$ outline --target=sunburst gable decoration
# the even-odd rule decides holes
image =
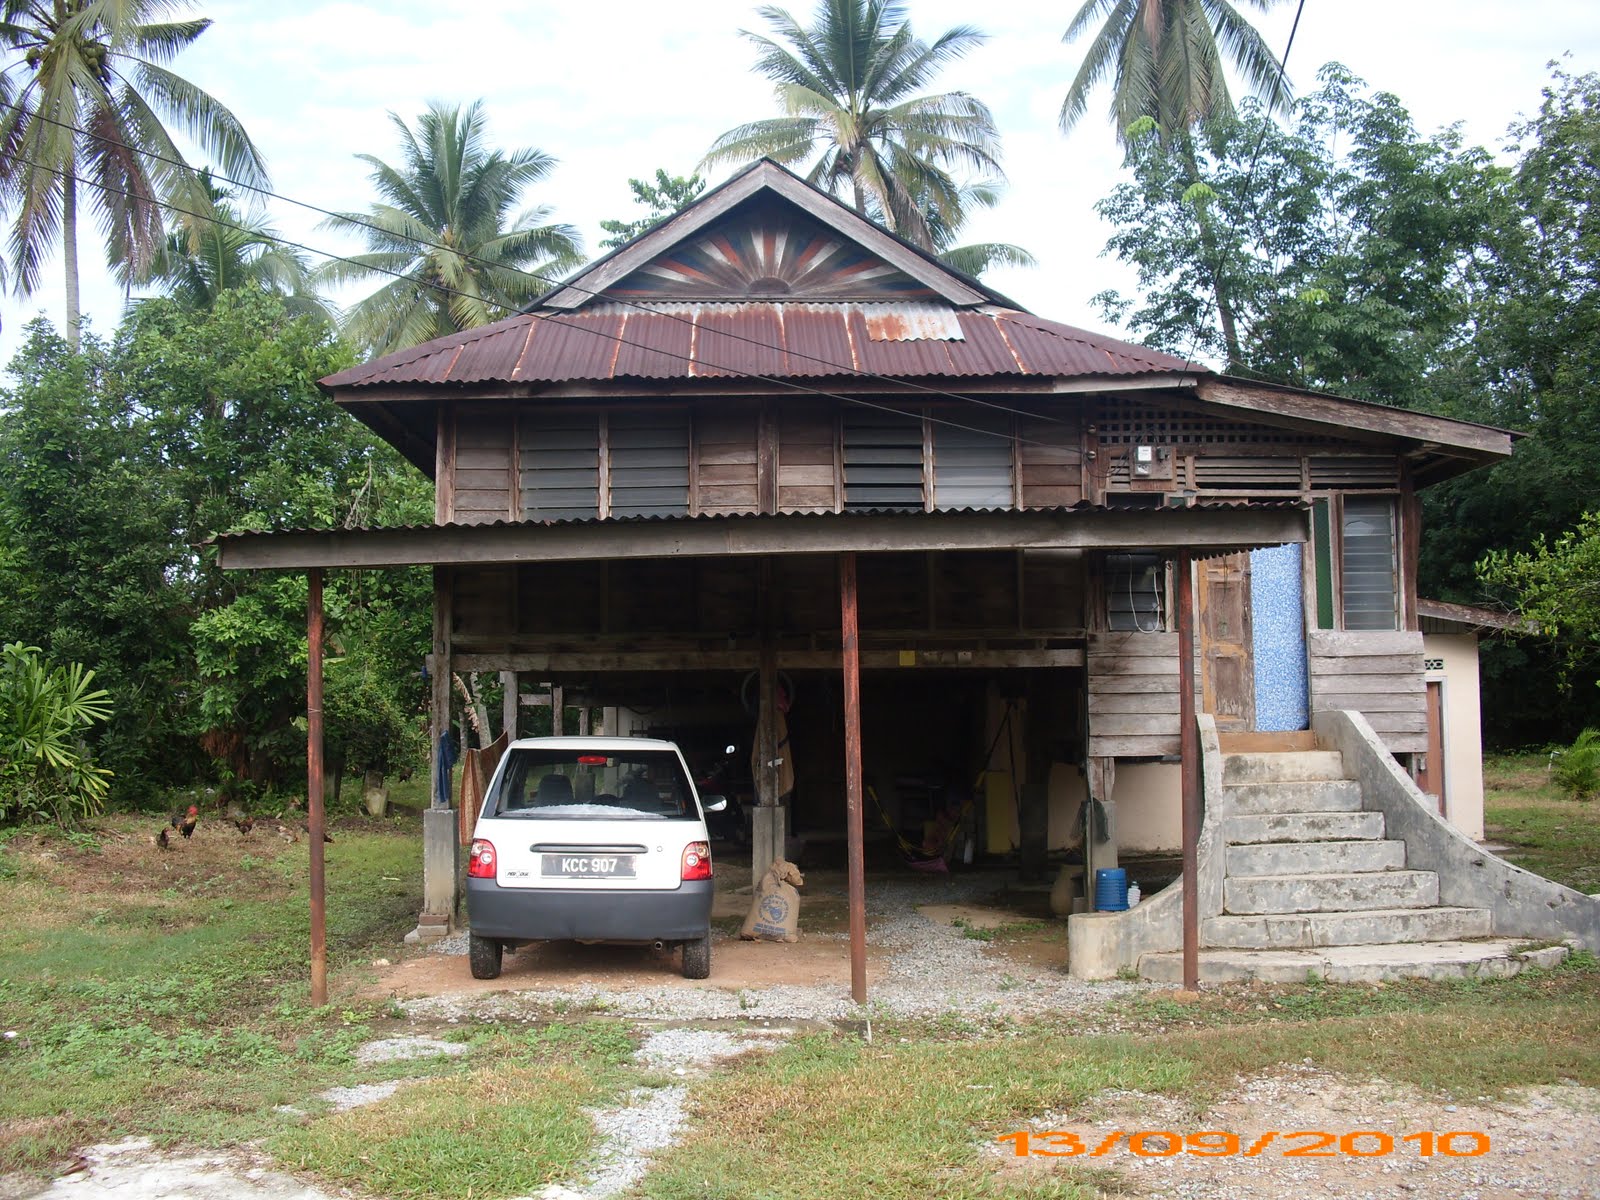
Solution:
[[[734,213],[678,244],[607,289],[606,297],[639,300],[853,300],[879,298],[922,300],[938,298],[932,290],[836,232],[787,207],[763,206]]]

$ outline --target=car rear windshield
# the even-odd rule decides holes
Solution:
[[[558,819],[682,819],[695,816],[689,784],[677,754],[662,750],[586,750],[537,748],[512,750],[500,781],[493,811],[498,816]]]

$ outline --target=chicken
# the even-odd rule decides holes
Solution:
[[[166,851],[170,849],[170,843],[168,833],[168,828],[162,827],[155,839],[156,844],[161,850]]]
[[[198,819],[198,807],[190,804],[185,814],[174,813],[170,822],[170,828],[178,829],[186,840],[191,837],[196,827]]]
[[[295,843],[299,841],[299,834],[292,828],[282,823],[278,823],[276,827],[276,831],[279,837],[286,842],[291,843]]]
[[[234,823],[241,835],[248,835],[254,827],[254,821],[248,815],[234,819]]]

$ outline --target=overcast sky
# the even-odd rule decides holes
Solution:
[[[560,160],[546,186],[533,198],[582,231],[588,250],[597,253],[600,219],[636,217],[626,180],[662,168],[687,175],[716,136],[737,122],[776,114],[769,84],[751,73],[754,51],[738,30],[763,28],[749,0],[665,4],[657,0],[469,6],[459,10],[420,0],[327,3],[314,0],[206,0],[195,9],[215,24],[175,66],[234,110],[264,151],[278,192],[332,209],[363,209],[372,199],[359,151],[399,161],[389,110],[411,121],[429,101],[485,101],[495,144],[538,147]],[[991,272],[986,281],[1042,316],[1106,329],[1089,299],[1107,287],[1129,288],[1130,276],[1101,254],[1109,231],[1091,209],[1119,178],[1120,162],[1102,91],[1070,138],[1056,128],[1060,101],[1084,48],[1059,40],[1078,0],[1058,5],[909,0],[912,27],[925,38],[966,21],[990,34],[987,44],[940,77],[940,86],[969,91],[991,105],[1003,136],[1008,185],[1002,204],[969,223],[966,240],[1012,240],[1035,253],[1038,268]],[[1600,4],[1584,0],[1308,0],[1287,66],[1297,89],[1308,91],[1321,64],[1341,61],[1374,86],[1398,94],[1425,133],[1461,121],[1469,140],[1496,149],[1514,117],[1537,110],[1549,60],[1568,54],[1572,72],[1600,69]],[[23,301],[7,295],[0,305],[0,361],[9,361],[19,344],[21,325],[40,312],[62,322],[60,264],[47,270],[48,287]],[[108,281],[91,222],[85,222],[83,296],[95,329],[109,333],[120,318],[121,296]],[[348,252],[360,246],[316,228],[316,215],[273,201],[267,213],[283,234],[323,249]],[[1277,52],[1287,43],[1295,5],[1289,0],[1256,22]],[[790,10],[809,17],[808,0]]]

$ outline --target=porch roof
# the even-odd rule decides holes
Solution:
[[[873,511],[811,514],[689,516],[545,522],[513,522],[225,534],[214,538],[223,569],[373,568],[418,565],[495,565],[567,561],[777,555],[1026,549],[1169,550],[1187,548],[1198,556],[1308,540],[1307,506],[1297,501],[1261,504],[1214,504],[1146,509],[1124,509],[1082,504],[1066,508],[916,512]]]

